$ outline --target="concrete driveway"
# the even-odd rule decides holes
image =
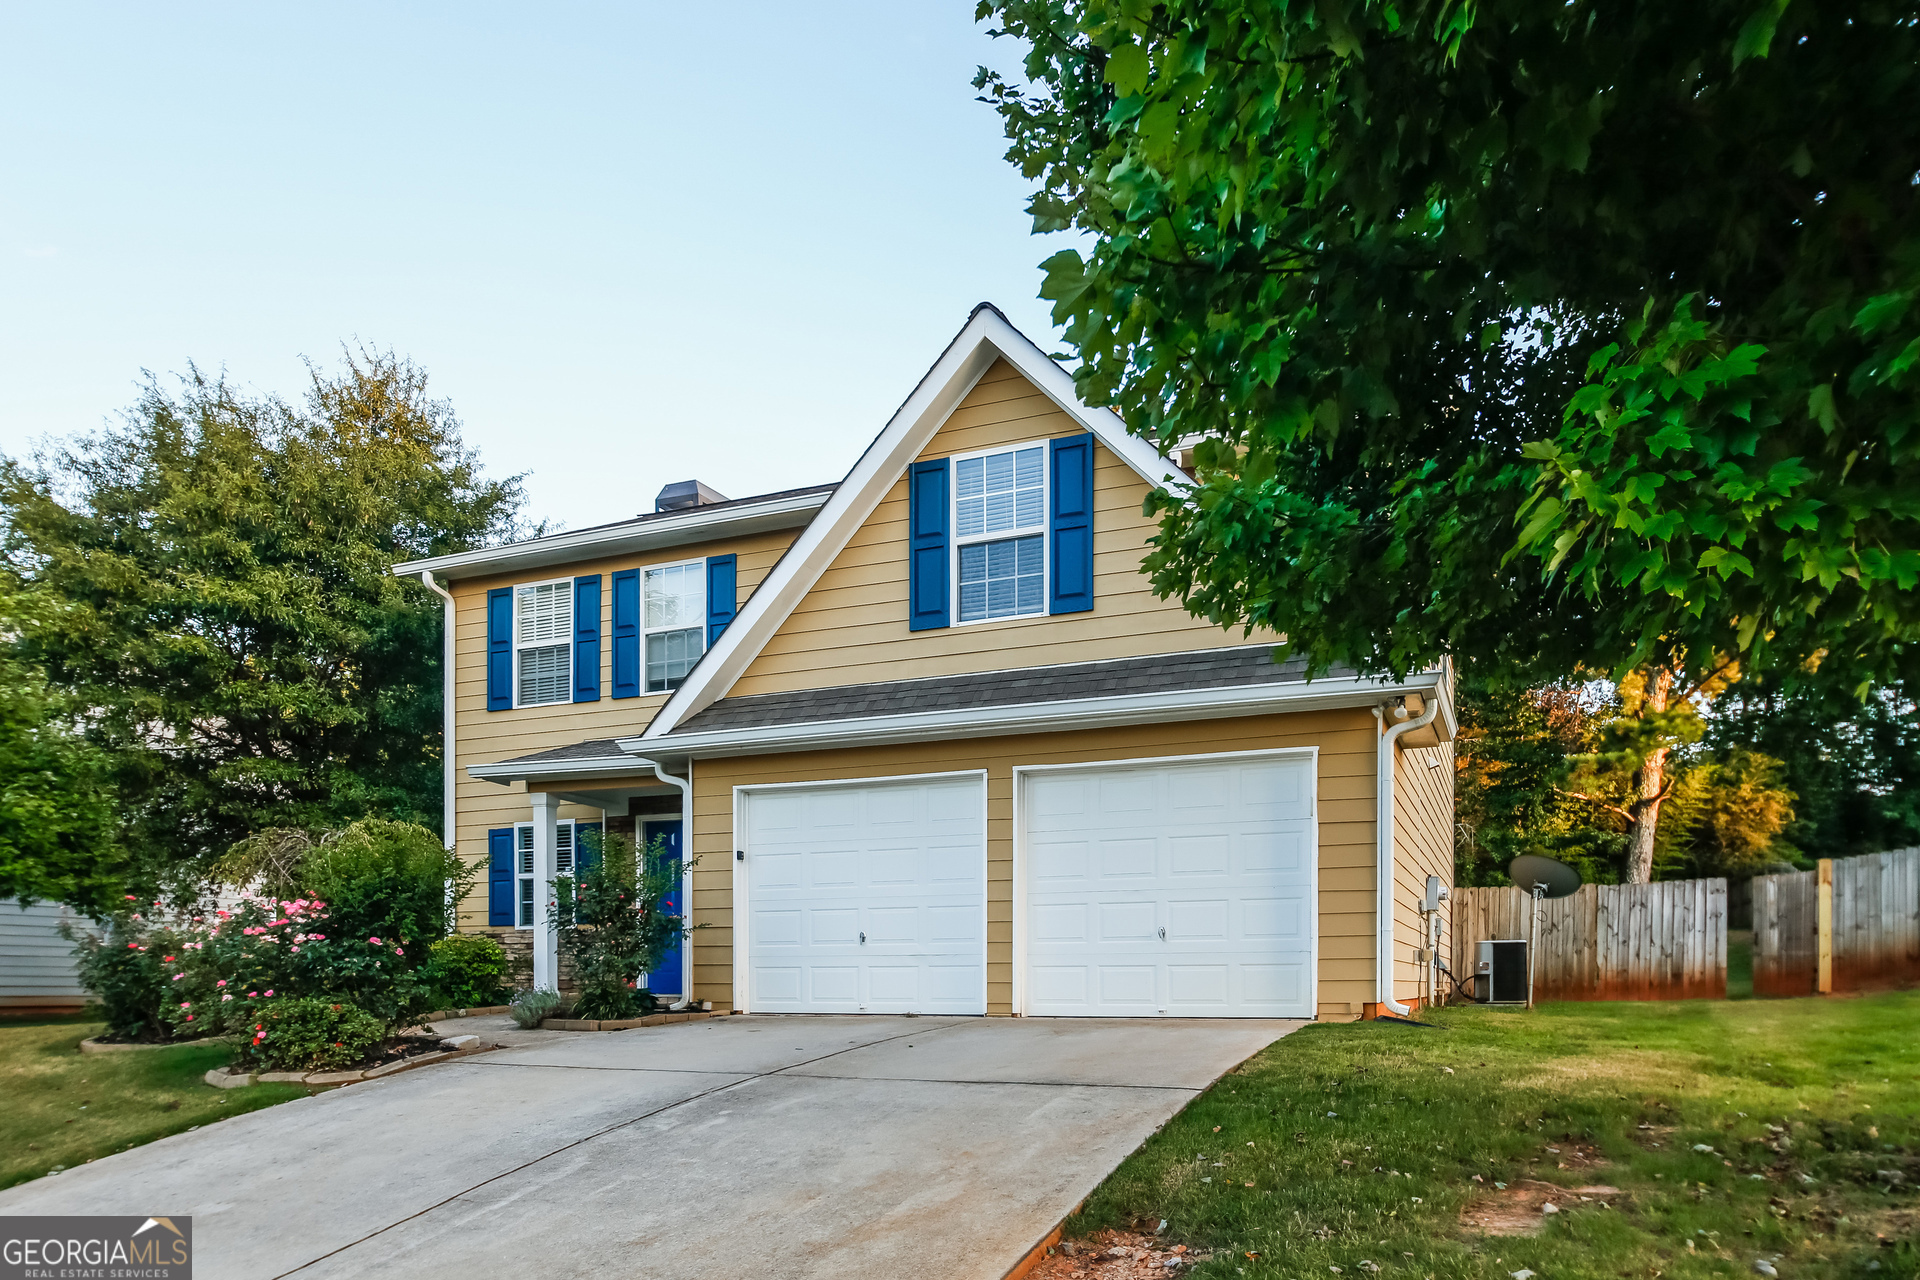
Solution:
[[[1220,1075],[1301,1023],[863,1017],[740,1017],[607,1034],[549,1033],[529,1044],[329,1092],[209,1126],[0,1193],[0,1213],[192,1215],[198,1280],[383,1276],[926,1277],[998,1279],[1144,1139]]]

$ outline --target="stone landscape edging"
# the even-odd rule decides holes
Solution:
[[[494,1050],[498,1046],[485,1043],[475,1043],[397,1061],[369,1069],[348,1071],[282,1072],[237,1072],[227,1068],[214,1068],[203,1075],[204,1083],[223,1089],[246,1087],[260,1083],[290,1083],[312,1085],[344,1085],[401,1073],[414,1068]]]
[[[478,1016],[504,1015],[511,1012],[511,1005],[499,1005],[439,1010],[427,1014],[420,1021],[429,1023]]]

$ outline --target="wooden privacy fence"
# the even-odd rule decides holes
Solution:
[[[1754,990],[1763,995],[1799,995],[1881,989],[1920,983],[1920,847],[1821,861],[1815,871],[1753,877]]]
[[[1584,885],[1569,897],[1540,901],[1535,957],[1536,1000],[1637,1000],[1723,998],[1726,992],[1727,882],[1719,878],[1638,885]],[[1454,975],[1464,978],[1472,973],[1479,940],[1528,939],[1533,898],[1518,888],[1455,888],[1451,900]]]

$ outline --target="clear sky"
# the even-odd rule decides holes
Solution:
[[[0,451],[18,457],[38,442],[94,429],[135,400],[142,368],[169,377],[192,361],[258,390],[296,396],[305,382],[300,356],[331,363],[345,341],[392,349],[423,364],[493,475],[526,472],[531,515],[578,527],[648,511],[662,483],[696,477],[733,497],[839,478],[979,301],[992,300],[1046,349],[1056,348],[1035,266],[1056,247],[1027,233],[1026,182],[1004,162],[999,121],[968,84],[980,61],[1016,68],[1019,51],[973,24],[974,0],[672,5],[347,4],[6,5],[0,21]]]

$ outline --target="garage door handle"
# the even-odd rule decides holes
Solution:
[[[860,944],[864,945],[866,941],[866,936],[863,930],[858,934]]]
[[[1165,927],[1160,927],[1158,930],[1158,935],[1160,939],[1164,941],[1166,938],[1166,931]]]

